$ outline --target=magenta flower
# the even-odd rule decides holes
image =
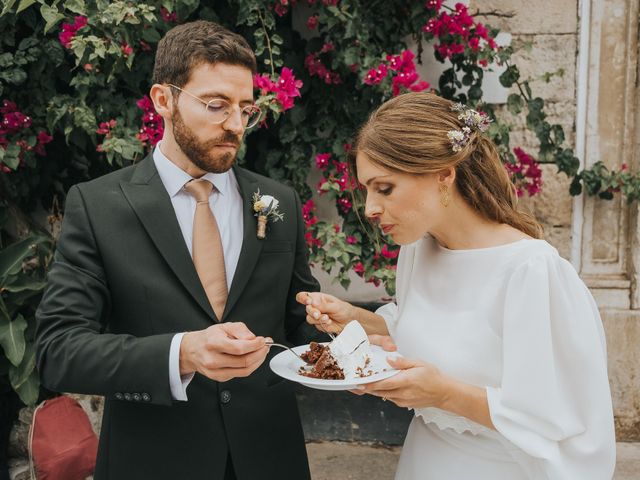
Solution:
[[[329,164],[329,161],[331,157],[331,153],[324,153],[320,154],[317,154],[315,159],[317,168],[323,170],[327,168]]]
[[[317,28],[318,24],[318,15],[314,15],[309,17],[306,23],[307,28],[311,29],[309,30],[314,30]]]
[[[160,10],[161,15],[164,22],[169,23],[174,23],[178,21],[177,14],[176,12],[169,12],[165,7],[161,7]]]
[[[62,24],[62,30],[59,34],[59,41],[65,48],[70,49],[71,47],[71,42],[77,33],[80,29],[87,25],[89,19],[85,16],[80,15],[75,17],[73,24],[65,23]]]
[[[394,259],[398,257],[399,253],[399,249],[393,250],[389,250],[388,245],[384,244],[380,252],[381,256],[387,259]]]
[[[123,41],[121,44],[121,50],[125,58],[129,56],[133,53],[133,49],[132,48],[128,43]]]
[[[339,208],[345,213],[347,213],[351,211],[352,207],[352,202],[347,198],[343,197],[339,199],[338,199],[337,203]]]

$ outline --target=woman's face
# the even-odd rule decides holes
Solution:
[[[403,245],[412,243],[423,237],[439,224],[444,212],[441,204],[437,177],[436,173],[420,175],[400,173],[392,171],[371,162],[366,154],[358,153],[356,160],[357,166],[358,180],[366,189],[365,215],[381,228],[382,233],[390,235],[396,244]]]

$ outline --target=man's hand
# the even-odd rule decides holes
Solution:
[[[204,330],[186,333],[183,337],[180,347],[180,374],[185,375],[197,372],[213,380],[223,382],[238,377],[247,377],[264,362],[269,349],[265,344],[266,338],[256,336],[248,329],[244,323],[238,322],[236,323],[224,323],[211,326]]]

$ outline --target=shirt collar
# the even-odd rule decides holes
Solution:
[[[191,176],[166,157],[161,150],[161,142],[156,145],[153,154],[153,159],[162,182],[170,197],[177,195],[187,182],[194,180]],[[212,183],[215,187],[217,191],[223,195],[228,192],[231,180],[232,170],[222,173],[207,173],[202,177]]]

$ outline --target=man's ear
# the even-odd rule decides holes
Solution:
[[[454,184],[456,176],[456,171],[454,167],[447,167],[438,173],[438,183],[450,187]]]
[[[154,105],[156,112],[163,118],[165,122],[171,121],[173,110],[173,98],[171,90],[169,86],[157,84],[154,84],[150,90],[150,98]]]

